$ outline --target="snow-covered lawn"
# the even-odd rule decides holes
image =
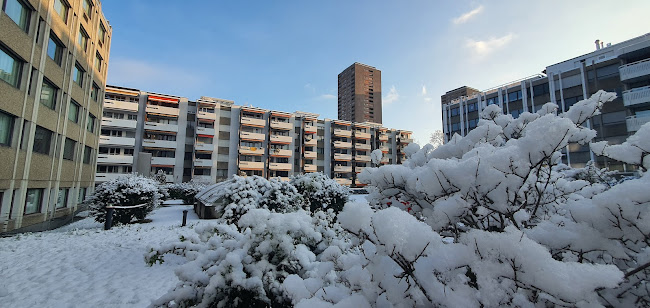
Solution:
[[[148,217],[153,222],[116,227],[104,232],[102,224],[94,222],[93,218],[88,218],[52,231],[18,235],[13,237],[0,239],[0,302],[0,306],[9,307],[147,307],[151,301],[163,295],[178,282],[174,272],[175,267],[184,262],[183,257],[167,256],[164,264],[148,267],[144,260],[144,254],[149,246],[157,247],[164,242],[177,240],[180,234],[192,234],[192,225],[211,223],[210,221],[200,221],[190,206],[173,204],[156,210]],[[181,227],[182,209],[189,209],[188,227]]]

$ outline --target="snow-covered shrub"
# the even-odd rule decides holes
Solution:
[[[348,198],[350,192],[348,188],[337,183],[335,180],[331,179],[323,173],[317,172],[319,173],[309,173],[292,177],[290,182],[303,197],[312,212],[323,210],[332,209],[336,213],[340,212]]]
[[[100,184],[89,199],[92,214],[97,222],[105,222],[106,206],[133,207],[132,209],[115,209],[113,216],[113,224],[127,224],[137,220],[141,220],[145,218],[147,214],[160,205],[161,199],[164,195],[156,180],[136,175],[124,175],[110,181]],[[144,206],[135,207],[143,204]]]
[[[186,182],[182,183],[178,183],[170,184],[165,185],[169,195],[169,199],[183,200],[185,204],[193,204],[195,195],[202,190],[206,188],[206,184],[191,182]]]
[[[178,269],[176,273],[180,281],[175,289],[155,301],[152,305],[167,307],[186,307],[190,306],[209,307],[290,307],[292,302],[291,296],[283,287],[283,283],[290,274],[305,277],[328,270],[316,261],[316,256],[331,246],[336,247],[344,243],[338,239],[336,228],[331,228],[333,217],[323,212],[314,216],[303,210],[290,213],[274,213],[266,209],[251,209],[240,217],[236,225],[220,224],[196,227],[196,236],[186,238],[182,241],[166,245],[147,254],[146,259],[151,264],[161,261],[164,254],[173,253],[185,256],[190,261]]]

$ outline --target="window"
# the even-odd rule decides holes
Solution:
[[[103,60],[103,59],[99,53],[98,51],[96,54],[94,65],[97,71],[100,72],[101,72],[101,68]]]
[[[93,81],[91,93],[91,97],[93,100],[97,102],[98,100],[99,92],[99,88]]]
[[[4,112],[0,112],[0,145],[11,146],[11,139],[13,131],[13,127],[14,117]]]
[[[84,150],[83,161],[84,164],[89,164],[91,163],[92,153],[92,148],[85,146]]]
[[[68,119],[73,122],[76,123],[78,123],[79,117],[79,113],[80,105],[75,102],[75,101],[71,99],[71,100],[68,112]]]
[[[72,140],[73,139],[66,138],[64,146],[63,159],[70,160],[74,160],[74,154],[76,145],[76,141]]]
[[[78,38],[78,43],[81,47],[84,52],[87,50],[88,41],[89,37],[83,26],[80,26],[80,28]]]
[[[52,132],[40,126],[36,126],[35,133],[33,149],[33,152],[49,155],[50,151],[50,146],[52,138]]]
[[[29,32],[29,21],[31,13],[31,9],[21,0],[6,0],[4,10],[7,15],[25,32]]]
[[[41,204],[42,203],[43,189],[39,187],[39,189],[27,189],[25,208],[24,214],[26,215],[40,212]]]
[[[63,52],[64,48],[63,45],[53,32],[50,32],[50,36],[47,51],[48,56],[60,66],[61,66],[62,62]]]
[[[0,45],[0,78],[18,89],[21,75],[22,62],[12,55],[5,51]]]
[[[133,156],[134,152],[134,149],[124,149],[124,155],[127,156]]]
[[[65,1],[61,0],[55,0],[54,4],[54,8],[55,10],[65,23],[67,24],[67,20],[69,8],[69,6]]]
[[[87,123],[87,127],[86,127],[89,132],[93,133],[95,130],[94,131],[95,125],[95,121],[96,117],[92,114],[90,112],[88,118]]]
[[[80,203],[84,201],[86,193],[86,188],[79,188],[78,201]]]
[[[100,25],[98,31],[98,41],[100,46],[103,46],[104,42],[105,44],[106,30],[104,26],[103,23],[100,22]]]
[[[56,102],[57,88],[55,86],[45,79],[43,79],[43,83],[42,84],[40,100],[41,104],[42,104],[53,110],[55,109],[56,105],[55,106]]]
[[[90,0],[83,0],[83,5],[84,17],[87,21],[88,20],[92,18],[92,4]]]
[[[69,188],[60,188],[58,194],[57,202],[56,207],[57,209],[66,207],[68,198],[68,194]]]
[[[79,63],[77,61],[73,70],[73,81],[78,85],[81,87],[83,87],[83,79],[85,71]]]

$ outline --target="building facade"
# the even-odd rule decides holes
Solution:
[[[93,190],[99,137],[99,122],[104,94],[112,31],[101,10],[101,3],[97,0],[0,0],[0,103],[0,156],[3,160],[0,166],[0,232],[36,230],[46,228],[72,216],[85,196]]]
[[[367,122],[362,123],[325,119],[318,119],[318,115],[305,112],[284,112],[237,105],[232,101],[207,97],[194,101],[175,96],[145,92],[135,89],[107,86],[97,163],[96,183],[104,182],[124,174],[136,172],[140,166],[145,166],[141,174],[162,172],[167,175],[167,181],[176,183],[192,181],[213,183],[235,175],[256,175],[268,178],[278,177],[287,180],[294,175],[312,172],[323,172],[343,185],[360,186],[356,176],[365,168],[371,166],[371,151],[381,149],[384,154],[382,164],[400,163],[404,158],[404,147],[412,142],[411,132],[385,128],[379,124]]]
[[[442,99],[443,130],[447,141],[455,134],[463,136],[477,126],[480,111],[488,105],[498,104],[506,114],[510,114],[515,118],[524,112],[535,112],[546,102],[554,102],[564,111],[568,110],[572,105],[600,90],[617,93],[617,99],[612,102],[605,104],[601,114],[591,119],[589,126],[597,131],[597,136],[594,141],[607,141],[613,144],[621,144],[642,125],[650,121],[650,33],[617,44],[604,46],[596,41],[596,51],[546,67],[543,74],[532,76],[490,89],[458,96],[450,100]],[[595,161],[598,166],[623,171],[634,171],[631,167],[619,162],[596,156],[590,150],[589,145],[570,144],[564,151],[564,162],[575,167],[581,167],[591,160]]]
[[[360,123],[365,122],[382,123],[382,103],[381,80],[381,71],[371,66],[355,62],[338,75],[338,119],[341,120]]]

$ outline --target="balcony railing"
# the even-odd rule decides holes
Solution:
[[[356,161],[360,161],[369,162],[371,159],[372,158],[368,155],[355,155],[354,158]]]
[[[291,123],[276,121],[271,121],[270,125],[272,129],[289,130],[293,129],[293,124]]]
[[[380,141],[384,141],[384,142],[388,141],[388,136],[386,135],[380,135],[379,138]]]
[[[344,137],[350,137],[352,136],[352,132],[347,130],[338,129],[334,129],[334,134],[335,136]]]
[[[317,133],[317,127],[312,125],[305,125],[305,133],[312,134]]]
[[[101,145],[106,145],[125,146],[135,146],[135,138],[123,137],[104,136],[100,136],[99,143]]]
[[[334,168],[334,172],[347,173],[351,173],[352,171],[352,167],[350,166],[335,166]]]
[[[198,142],[196,143],[195,144],[195,150],[199,151],[210,152],[214,151],[214,144],[202,143],[203,142]]]
[[[242,170],[260,170],[264,169],[264,163],[262,162],[256,162],[244,161],[240,161],[239,164],[239,168]]]
[[[215,130],[214,128],[198,127],[197,126],[196,133],[199,135],[215,136]]]
[[[383,153],[388,153],[389,149],[387,146],[383,146],[379,148]]]
[[[312,159],[316,159],[317,157],[317,152],[313,151],[305,151],[304,156],[306,158]]]
[[[367,167],[361,167],[355,166],[355,171],[356,173],[360,173]]]
[[[133,164],[133,156],[115,155],[102,154],[98,154],[97,159],[97,163],[100,164],[121,164],[126,165]]]
[[[305,164],[304,169],[305,167],[305,172],[316,172],[317,170],[317,166],[313,164]]]
[[[176,160],[175,158],[167,157],[152,157],[151,162],[152,165],[162,165],[171,166],[175,165]]]
[[[335,141],[333,144],[335,148],[352,148],[352,144],[351,142]]]
[[[266,135],[261,133],[243,132],[240,133],[240,138],[246,140],[263,141],[266,139]]]
[[[197,114],[197,118],[200,119],[204,119],[216,121],[217,116],[216,113],[212,113],[203,111],[198,111]]]
[[[250,118],[246,117],[242,117],[241,120],[241,124],[247,126],[262,127],[266,126],[266,122],[264,119]]]
[[[126,175],[127,174],[121,173],[96,173],[95,176],[95,182],[100,183],[104,182],[111,181],[118,178],[118,177]]]
[[[161,140],[143,139],[143,147],[164,148],[175,149],[177,146],[177,142],[175,141]]]
[[[119,119],[107,118],[103,118],[101,122],[102,129],[103,128],[108,127],[126,129],[135,129],[137,125],[137,121],[133,120]]]
[[[239,152],[240,154],[249,155],[264,155],[265,151],[265,149],[261,147],[256,147],[240,146],[239,148]]]
[[[339,178],[335,178],[335,180],[338,184],[346,186],[350,186],[352,182],[352,180],[351,179]]]
[[[369,150],[371,149],[371,145],[370,144],[356,143],[355,142],[355,147],[356,149],[365,150]]]
[[[639,77],[649,75],[650,73],[650,59],[645,59],[643,60],[624,65],[619,67],[620,79],[622,81],[628,80]]]
[[[271,143],[277,143],[288,144],[292,142],[292,137],[288,136],[272,135],[271,134],[270,139]]]
[[[288,157],[292,156],[293,151],[292,150],[282,149],[270,149],[270,154],[271,156],[280,157]]]
[[[305,145],[308,146],[316,146],[317,144],[317,139],[315,138],[307,138],[309,139],[305,139]]]
[[[627,127],[628,132],[634,132],[638,131],[641,127],[642,126],[647,123],[650,122],[650,115],[644,115],[646,116],[639,115],[635,115],[637,116],[633,116],[627,117],[626,121]]]
[[[153,105],[147,105],[146,110],[147,113],[155,114],[168,115],[178,117],[181,111],[177,108]]]
[[[646,86],[644,87],[636,88],[629,90],[623,92],[623,97],[624,105],[627,107],[646,103],[650,103],[650,86]]]
[[[355,138],[358,139],[370,139],[370,135],[369,133],[361,132],[355,132]]]
[[[194,166],[197,167],[212,167],[214,162],[212,159],[195,159],[194,162]]]
[[[402,144],[408,144],[413,142],[413,139],[409,138],[400,138],[399,142]]]
[[[210,175],[195,175],[192,177],[192,181],[194,182],[201,183],[208,183],[213,184],[214,182],[214,181]]]
[[[171,132],[175,132],[177,133],[179,128],[177,124],[167,124],[151,122],[145,122],[144,129],[147,130],[160,131]]]
[[[334,160],[343,161],[348,161],[352,160],[352,156],[351,154],[347,154],[335,153],[334,156]]]
[[[104,109],[119,110],[125,111],[136,112],[138,111],[138,103],[119,101],[109,99],[105,99],[103,105]]]
[[[288,171],[292,169],[293,165],[289,163],[270,163],[269,165],[269,169],[272,170],[277,170]]]

